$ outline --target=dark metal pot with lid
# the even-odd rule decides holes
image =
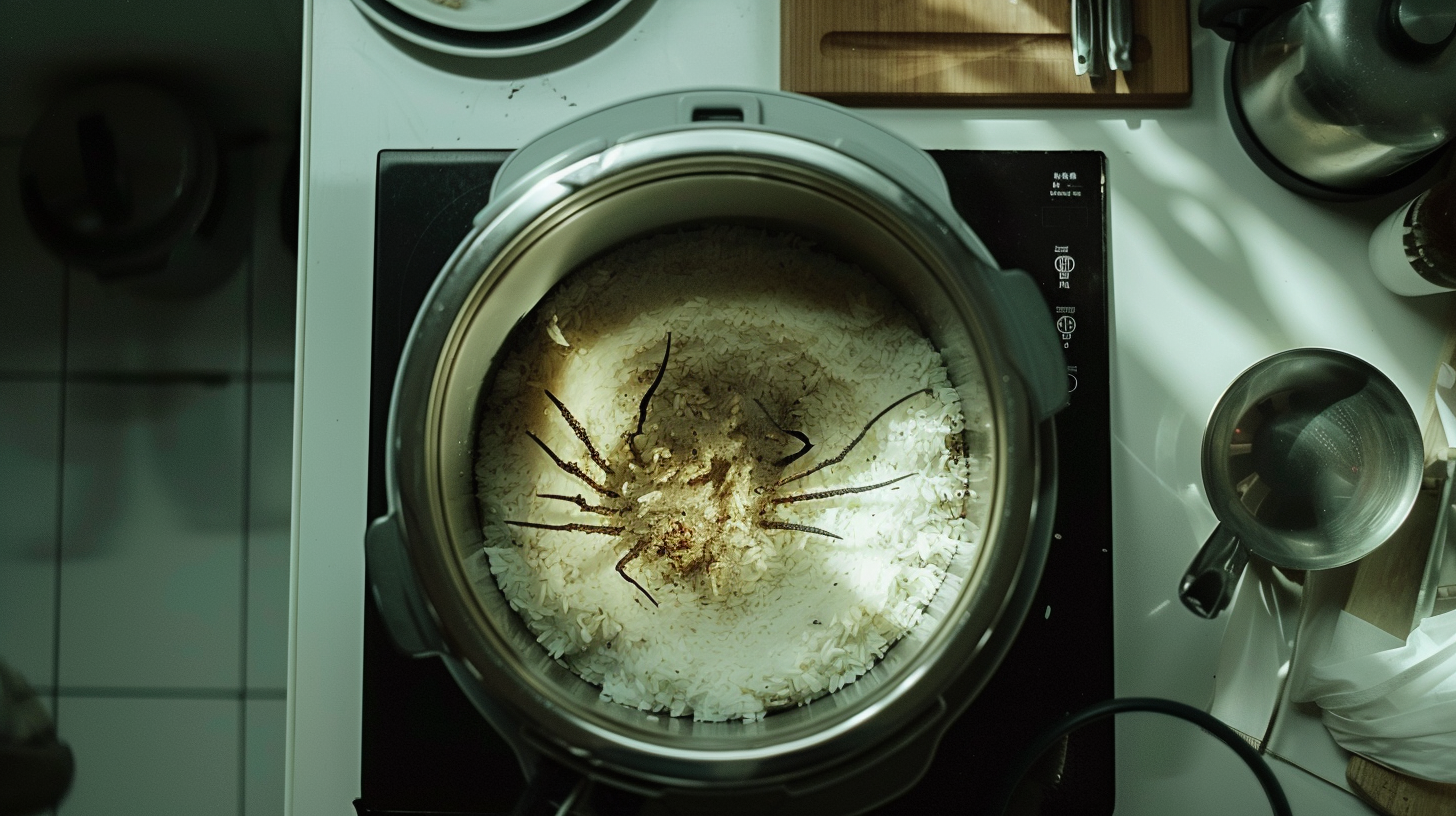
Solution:
[[[1199,23],[1234,43],[1227,62],[1225,93],[1231,125],[1250,158],[1267,174],[1294,192],[1329,200],[1352,200],[1394,191],[1417,180],[1437,163],[1456,133],[1456,5],[1448,0],[1201,0]]]
[[[144,296],[168,299],[200,297],[232,277],[249,243],[244,185],[237,183],[238,159],[199,112],[162,88],[127,80],[107,80],[84,86],[58,98],[28,132],[18,164],[21,205],[36,238],[68,266],[89,272],[106,285],[116,284]]]
[[[1053,415],[1067,400],[1064,362],[1049,313],[1035,283],[1020,270],[1002,270],[952,209],[944,180],[927,154],[838,107],[790,94],[723,90],[649,96],[590,114],[542,137],[514,154],[498,175],[492,200],[440,273],[412,328],[395,384],[387,436],[388,515],[372,524],[366,542],[371,591],[397,644],[409,654],[440,657],[478,709],[514,747],[529,779],[536,776],[544,758],[592,778],[651,795],[699,797],[679,809],[699,812],[706,801],[789,801],[846,813],[868,809],[908,788],[926,767],[939,736],[994,672],[1025,616],[1046,558],[1055,494]],[[475,484],[475,433],[493,369],[511,331],[558,281],[590,259],[632,240],[688,225],[747,223],[801,235],[867,271],[898,297],[946,360],[953,387],[989,393],[991,426],[965,438],[967,445],[994,458],[996,476],[980,547],[962,547],[924,618],[866,674],[833,694],[754,722],[702,722],[651,714],[601,699],[600,690],[549,657],[492,582],[472,582],[464,563],[483,542]]]

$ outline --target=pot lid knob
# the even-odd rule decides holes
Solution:
[[[1456,4],[1448,0],[1396,0],[1392,7],[1395,28],[1417,46],[1436,47],[1445,45],[1456,31]]]
[[[160,268],[177,242],[196,231],[213,197],[217,171],[217,145],[209,127],[168,95],[146,86],[128,82],[110,82],[87,87],[56,102],[27,135],[20,159],[20,183],[24,213],[41,242],[66,261],[109,278]]]

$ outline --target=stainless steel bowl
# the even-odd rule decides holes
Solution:
[[[751,122],[733,126],[713,123],[670,127],[550,161],[499,194],[447,264],[427,299],[406,346],[391,409],[388,456],[390,515],[372,526],[368,544],[372,588],[396,640],[409,652],[442,655],[467,694],[524,757],[542,753],[621,786],[723,793],[839,782],[840,795],[866,783],[859,771],[914,743],[927,762],[936,737],[993,672],[1023,618],[1045,558],[1054,492],[1051,415],[1065,400],[1065,373],[1046,307],[1027,275],[999,270],[932,185],[894,178],[844,149]],[[966,431],[966,450],[995,457],[996,477],[982,547],[962,551],[920,625],[899,642],[870,673],[836,693],[757,722],[704,723],[641,712],[599,699],[599,690],[547,656],[495,586],[472,584],[463,563],[482,543],[473,475],[481,397],[509,332],[563,276],[605,251],[651,233],[709,223],[751,224],[805,235],[876,276],[910,309],[945,358],[955,387],[989,391],[994,414],[991,426]],[[910,785],[918,771],[853,795],[864,808]],[[765,105],[807,105],[833,112],[827,105],[767,93]]]
[[[1201,460],[1205,490],[1219,523],[1180,581],[1179,595],[1185,606],[1202,617],[1214,618],[1229,604],[1250,552],[1279,567],[1301,570],[1330,569],[1355,562],[1389,539],[1405,520],[1419,493],[1424,465],[1422,439],[1416,417],[1395,385],[1369,363],[1339,351],[1302,347],[1274,354],[1246,370],[1231,384],[1214,409],[1203,436]]]

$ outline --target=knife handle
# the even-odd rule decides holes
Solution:
[[[1071,35],[1073,66],[1076,76],[1084,76],[1093,68],[1095,56],[1093,41],[1095,28],[1093,0],[1071,0]]]

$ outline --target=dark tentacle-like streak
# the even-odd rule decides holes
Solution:
[[[562,524],[548,524],[509,520],[504,520],[504,523],[515,526],[548,530],[579,532],[613,535],[620,535],[625,528],[618,526],[593,525],[576,523]]]
[[[611,475],[615,473],[596,448],[590,438],[585,429],[560,400],[547,389],[543,389],[548,397],[558,410],[573,432],[586,448],[590,457],[605,473]]]
[[[647,547],[647,541],[638,541],[617,563],[615,568],[619,575],[638,589],[655,607],[660,606],[653,596],[638,582],[625,572],[625,566],[640,555]]]
[[[865,486],[841,488],[822,491],[773,498],[771,504],[784,504],[830,498],[842,495],[863,493],[889,486],[908,478],[916,474],[907,474],[879,483]]]
[[[911,393],[897,400],[874,416],[864,427],[858,435],[836,456],[797,474],[779,480],[775,486],[780,486],[801,479],[843,460],[848,454],[866,435],[876,422],[892,410],[917,395],[933,393],[931,388],[924,388]]]
[[[556,465],[564,471],[576,477],[602,495],[612,498],[620,498],[619,494],[600,484],[582,470],[578,465],[565,461],[553,451],[536,435],[532,431],[527,431],[527,435],[554,461]]]
[[[640,403],[636,430],[629,435],[627,440],[629,449],[633,456],[634,460],[640,463],[641,457],[635,446],[635,439],[643,434],[643,427],[646,419],[648,406],[651,399],[663,378],[670,354],[672,336],[670,332],[666,334],[666,346],[662,362],[653,381],[644,395]]]
[[[551,499],[563,501],[574,504],[584,511],[604,515],[618,514],[626,512],[626,508],[616,508],[589,504],[585,498],[579,495],[573,496],[558,494],[544,494],[536,493],[537,497],[545,499]]]
[[[799,440],[802,444],[801,449],[778,460],[774,463],[774,467],[779,468],[785,467],[808,453],[814,446],[805,433],[783,428],[774,418],[763,404],[756,397],[754,401],[763,412],[765,416],[776,429]]]
[[[765,520],[760,520],[759,526],[767,529],[786,530],[815,534],[842,541],[842,537],[825,530],[805,525]]]

